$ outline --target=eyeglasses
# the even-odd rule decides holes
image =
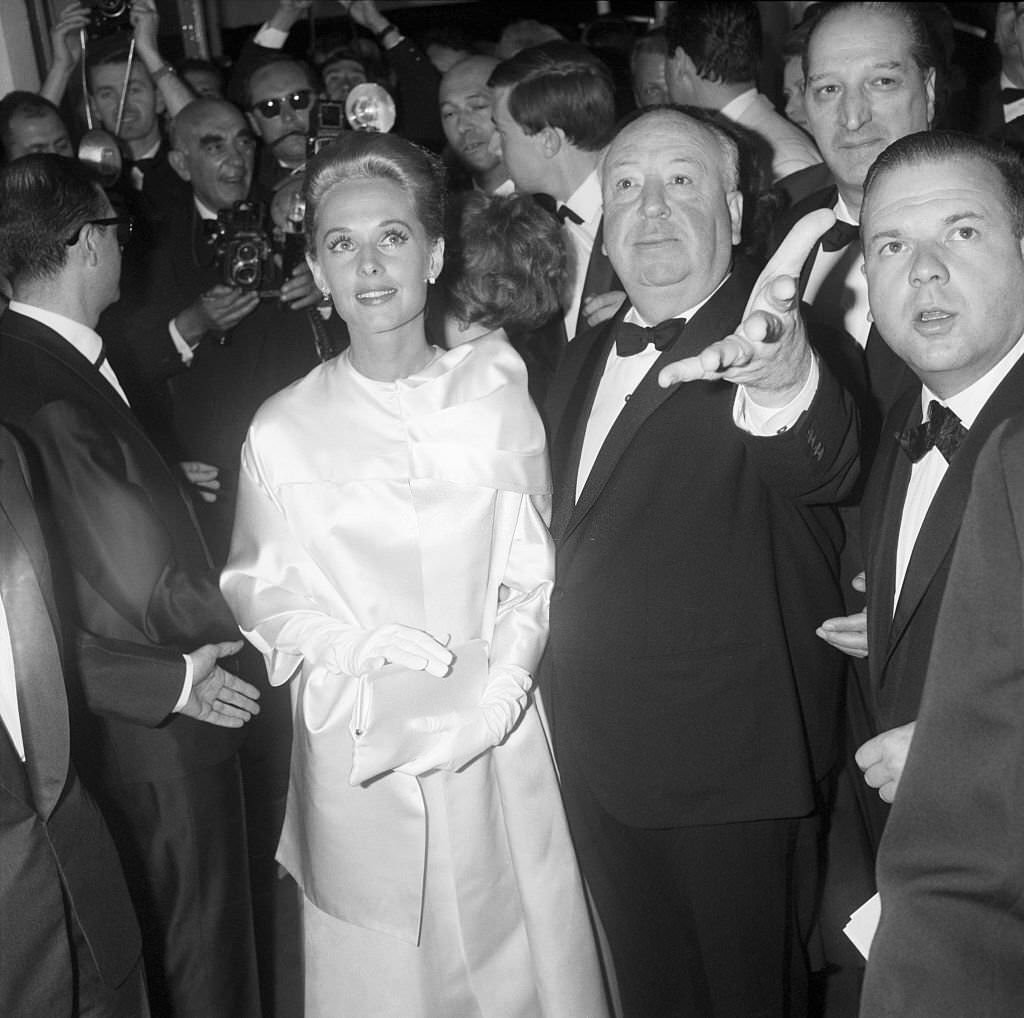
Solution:
[[[122,250],[126,245],[133,232],[135,225],[135,219],[130,216],[117,216],[104,218],[88,220],[80,225],[73,235],[66,242],[67,246],[72,246],[78,242],[81,230],[86,225],[100,226],[104,227],[113,226],[117,227],[117,241]]]
[[[251,109],[265,119],[274,119],[280,115],[282,103],[286,103],[294,111],[302,111],[310,107],[314,94],[311,89],[303,89],[284,96],[266,99],[252,105]]]

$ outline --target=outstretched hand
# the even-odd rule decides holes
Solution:
[[[722,379],[745,387],[755,402],[766,407],[783,406],[798,394],[810,371],[812,355],[799,306],[798,280],[801,269],[820,237],[836,221],[832,210],[822,209],[811,213],[798,221],[783,241],[758,278],[749,298],[740,324],[734,333],[708,346],[697,355],[674,362],[660,371],[659,382],[664,388],[681,382]]]
[[[239,652],[243,641],[206,644],[188,655],[193,663],[193,686],[189,697],[180,713],[201,721],[221,727],[240,728],[254,715],[259,713],[259,689],[218,666],[219,658]]]

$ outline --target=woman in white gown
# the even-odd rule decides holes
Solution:
[[[313,275],[349,326],[351,348],[268,401],[255,417],[244,448],[233,547],[221,584],[246,636],[266,655],[272,683],[291,682],[295,733],[288,805],[278,856],[303,889],[307,1018],[604,1018],[608,1013],[591,923],[566,826],[542,715],[531,677],[545,643],[554,557],[544,518],[550,490],[543,429],[527,393],[525,369],[506,341],[490,336],[445,352],[428,345],[422,320],[427,291],[442,266],[443,181],[436,159],[397,137],[354,132],[317,155],[307,170],[307,231]],[[416,670],[425,689],[446,673],[468,640],[486,640],[487,660],[471,703],[421,708],[401,725],[369,734],[385,662]]]

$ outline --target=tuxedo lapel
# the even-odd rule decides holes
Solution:
[[[553,439],[551,453],[554,487],[551,532],[556,542],[560,539],[573,512],[576,498],[576,481],[587,424],[613,339],[614,329],[625,313],[624,307],[608,324],[573,342],[591,344],[585,355],[579,371],[568,392],[562,392],[552,420]]]
[[[1019,361],[987,401],[951,462],[937,490],[923,522],[910,559],[893,620],[888,647],[890,651],[901,636],[933,579],[947,557],[958,534],[970,490],[975,463],[983,445],[994,429],[1005,419],[1024,407],[1024,361]]]
[[[56,637],[57,625],[50,599],[40,586],[39,578],[48,576],[48,565],[19,465],[7,452],[0,461],[0,490],[4,493],[0,508],[0,592],[10,632],[21,725],[26,749],[26,767],[35,807],[47,818],[56,805],[65,785],[69,764],[69,725],[61,662]]]
[[[81,353],[55,331],[35,320],[12,311],[8,310],[0,321],[0,330],[29,345],[58,362],[66,369],[74,374],[80,382],[93,396],[112,409],[133,429],[144,435],[143,430],[132,410],[103,376]]]
[[[586,331],[587,325],[583,309],[583,303],[588,296],[601,294],[614,290],[621,289],[621,284],[603,248],[603,216],[598,225],[590,255],[582,293],[582,297],[574,334],[579,335]]]
[[[680,385],[665,389],[658,384],[658,376],[662,368],[675,361],[697,354],[708,345],[728,335],[736,325],[738,309],[743,307],[755,274],[744,262],[736,269],[731,277],[655,361],[617,417],[599,451],[584,487],[561,536],[566,537],[585,517],[595,504],[618,463],[647,419],[667,400],[679,392]],[[586,423],[603,373],[600,369],[591,373],[588,399],[574,438],[574,461],[576,470],[570,470],[570,481],[575,491],[575,481]],[[610,347],[615,326],[624,316],[628,308],[623,308],[616,316],[601,345],[606,356]],[[603,368],[604,358],[598,364]]]

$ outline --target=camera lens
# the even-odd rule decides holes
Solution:
[[[95,9],[103,16],[109,18],[117,18],[122,16],[127,9],[129,0],[95,0]]]

